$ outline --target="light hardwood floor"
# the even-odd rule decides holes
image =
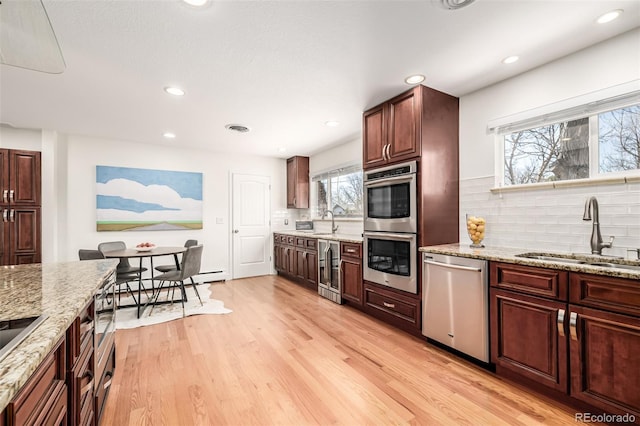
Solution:
[[[266,276],[211,284],[212,298],[223,300],[232,314],[196,316],[157,325],[116,332],[116,372],[101,424],[106,425],[280,425],[342,424],[347,425],[434,424],[491,425],[574,424],[574,410],[507,383],[480,368],[351,308],[335,304],[281,277]]]

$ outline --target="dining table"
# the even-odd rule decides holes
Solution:
[[[185,246],[172,247],[154,246],[145,248],[128,248],[120,250],[104,251],[105,258],[114,258],[139,259],[139,269],[142,270],[143,259],[149,258],[150,262],[150,266],[152,293],[154,292],[154,274],[153,257],[173,255],[176,267],[179,271],[180,265],[178,255],[188,250]],[[142,273],[138,274],[137,303],[137,317],[140,318],[140,313],[147,305],[150,299],[147,294],[147,302],[143,305],[141,301],[141,289],[143,288],[142,281]]]

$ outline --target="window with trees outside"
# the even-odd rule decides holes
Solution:
[[[504,185],[516,185],[577,179],[592,178],[615,173],[622,173],[640,170],[640,103],[629,106],[592,114],[587,116],[533,127],[504,134]]]
[[[312,197],[314,210],[313,217],[320,218],[327,211],[331,211],[336,218],[341,217],[362,217],[363,213],[363,188],[362,169],[358,166],[350,166],[317,175],[312,178],[313,186],[313,193]]]

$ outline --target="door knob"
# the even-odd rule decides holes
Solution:
[[[237,233],[239,233],[239,231],[240,230],[236,229],[232,232]]]

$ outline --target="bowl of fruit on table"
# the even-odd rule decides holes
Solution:
[[[147,242],[145,242],[136,245],[136,250],[140,252],[151,251],[154,247],[155,249],[155,244]]]

